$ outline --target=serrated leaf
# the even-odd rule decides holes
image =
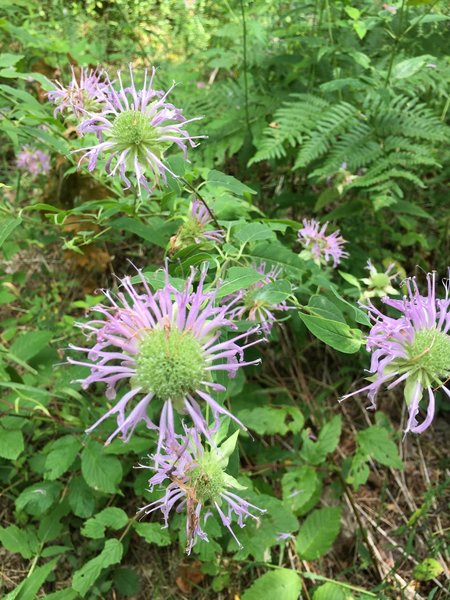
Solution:
[[[345,319],[341,311],[334,303],[324,296],[316,295],[312,295],[307,305],[312,308],[315,313],[324,318],[336,321],[343,323],[346,323]]]
[[[82,452],[81,459],[81,468],[83,476],[87,484],[95,490],[110,494],[116,492],[122,477],[122,468],[121,463],[117,457],[106,454],[102,445],[90,439],[87,445]]]
[[[21,529],[15,525],[11,525],[6,528],[0,527],[0,542],[5,549],[12,553],[18,553],[25,559],[30,559],[37,550],[39,545],[38,538],[36,532],[33,528],[29,527]]]
[[[22,432],[19,430],[6,430],[2,427],[0,427],[0,457],[10,460],[16,460],[23,451],[24,449],[24,440]]]
[[[216,298],[220,299],[239,290],[248,288],[248,287],[257,282],[262,280],[264,276],[251,267],[230,267],[227,272],[226,278],[218,290]]]
[[[19,218],[10,217],[12,218],[8,218],[0,219],[0,248],[6,240],[16,228],[21,224],[22,220]]]
[[[331,347],[343,353],[350,354],[358,352],[363,342],[362,335],[360,330],[351,329],[347,324],[319,316],[315,316],[298,312],[298,314],[308,329],[319,339]]]
[[[276,236],[275,235],[271,228],[266,225],[259,223],[247,223],[242,226],[235,226],[234,231],[234,238],[242,244],[246,244],[250,242],[255,242],[265,240],[274,240]]]
[[[346,596],[341,587],[336,584],[328,582],[319,587],[314,593],[312,600],[347,600]]]
[[[167,529],[162,527],[162,525],[158,523],[135,523],[133,526],[136,532],[142,537],[149,543],[157,544],[155,545],[160,546],[165,546],[170,545],[171,541],[169,533]]]
[[[74,573],[72,581],[72,588],[78,592],[83,598],[92,587],[99,576],[102,570],[112,565],[119,563],[123,554],[123,547],[119,540],[115,539],[110,539],[106,541],[103,551],[98,556],[90,560]]]
[[[82,535],[94,539],[100,539],[104,537],[106,528],[110,528],[114,530],[118,530],[121,529],[127,525],[129,519],[125,511],[117,507],[107,507],[85,522],[81,530]]]
[[[16,500],[16,507],[18,511],[26,510],[27,513],[33,516],[41,516],[56,502],[62,489],[62,485],[58,482],[43,481],[28,487],[20,493]]]
[[[323,426],[319,434],[317,441],[312,441],[309,436],[308,432],[303,432],[302,437],[303,445],[300,454],[303,459],[314,465],[318,465],[325,461],[327,455],[335,450],[339,442],[342,428],[342,419],[340,415],[336,415],[328,422]]]
[[[281,600],[297,600],[301,591],[301,578],[295,571],[287,569],[278,569],[264,574],[255,581],[243,594],[241,600],[259,600],[267,598],[278,598]]]
[[[45,463],[45,478],[49,480],[53,480],[57,479],[68,470],[73,463],[78,454],[81,444],[79,439],[71,435],[66,435],[51,444],[49,453],[47,455]]]
[[[49,331],[40,330],[26,333],[17,337],[10,348],[11,353],[23,361],[28,361],[46,347],[53,336],[53,332]]]
[[[270,435],[277,434],[286,435],[288,432],[297,433],[303,428],[304,422],[304,418],[301,412],[297,407],[285,406],[263,406],[258,408],[240,410],[238,415],[239,419],[250,429],[261,435]]]
[[[389,433],[386,428],[378,425],[374,425],[357,433],[357,438],[359,446],[362,452],[371,457],[381,464],[394,468],[403,469],[403,464],[398,452],[398,448],[390,437]]]
[[[118,593],[125,596],[137,596],[139,593],[141,587],[139,575],[131,569],[122,567],[115,571],[114,576],[114,586]]]
[[[86,483],[82,477],[76,477],[71,480],[69,487],[69,495],[68,493],[69,504],[74,514],[79,517],[84,518],[90,517],[94,511],[95,507],[95,502],[94,493],[90,487]]]
[[[304,514],[309,511],[318,500],[322,486],[320,477],[315,469],[307,465],[289,471],[284,474],[281,481],[283,501],[295,514]]]
[[[232,525],[237,536],[244,548],[237,551],[235,556],[236,560],[242,560],[251,555],[254,559],[263,561],[268,549],[275,545],[279,544],[279,535],[282,533],[293,533],[298,527],[298,522],[292,511],[276,498],[266,495],[257,495],[249,490],[244,495],[245,499],[260,508],[264,509],[268,512],[259,515],[259,522],[247,520],[245,528],[240,529],[234,522]],[[233,539],[230,543],[230,549],[236,551],[237,545]]]
[[[228,190],[237,195],[240,196],[246,193],[253,194],[257,193],[252,189],[235,178],[231,176],[216,170],[212,170],[208,172],[207,180],[207,184],[209,188],[220,188]]]
[[[296,548],[299,557],[305,560],[315,560],[328,552],[339,533],[340,527],[340,509],[327,507],[313,511],[305,520],[301,526],[297,537]]]

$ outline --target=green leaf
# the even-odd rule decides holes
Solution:
[[[10,460],[16,460],[23,451],[24,449],[24,440],[22,432],[19,430],[6,430],[2,427],[0,427],[0,457]]]
[[[122,478],[122,468],[120,460],[117,457],[106,454],[102,445],[93,440],[89,440],[81,455],[81,468],[83,476],[87,484],[95,490],[110,494],[115,493]]]
[[[300,558],[306,560],[315,560],[327,553],[330,549],[339,533],[340,527],[340,509],[327,507],[313,511],[305,520],[301,526],[297,537],[296,548]]]
[[[70,468],[78,454],[81,444],[79,438],[71,435],[66,435],[59,439],[49,445],[50,450],[46,458],[45,465],[45,479],[50,480],[56,480]]]
[[[48,345],[48,342],[53,338],[53,332],[49,331],[40,330],[36,331],[28,332],[19,336],[10,347],[10,352],[23,361],[27,361],[35,356]]]
[[[266,573],[257,579],[243,594],[241,600],[257,600],[273,598],[278,598],[281,600],[297,600],[301,591],[301,578],[295,571],[287,569],[277,569]]]
[[[121,529],[127,525],[128,521],[128,516],[123,509],[116,507],[107,507],[96,515],[85,522],[81,530],[82,535],[94,539],[100,539],[104,537],[106,528],[117,530]]]
[[[169,240],[171,235],[176,231],[176,225],[172,222],[155,217],[148,220],[145,224],[138,220],[128,217],[122,217],[115,220],[110,223],[111,227],[118,230],[123,230],[134,234],[138,236],[151,244],[156,245],[165,249]]]
[[[12,218],[0,219],[0,248],[6,240],[16,228],[21,224],[22,220],[20,218],[16,218],[10,217]]]
[[[78,592],[83,597],[89,592],[103,569],[120,562],[123,554],[123,547],[119,540],[115,539],[110,539],[106,541],[103,551],[98,556],[90,560],[74,573],[72,581],[72,588]]]
[[[270,242],[268,243],[260,244],[253,248],[251,252],[252,256],[266,262],[267,266],[283,268],[285,274],[298,280],[302,279],[304,272],[303,264],[298,255],[287,248],[282,244],[278,242]]]
[[[341,352],[350,354],[358,352],[362,344],[362,335],[360,330],[350,328],[347,324],[333,320],[327,319],[323,317],[310,315],[298,312],[300,317],[308,329],[319,339],[333,348]]]
[[[431,63],[436,61],[436,58],[431,55],[423,55],[407,59],[400,62],[395,65],[392,71],[392,76],[396,79],[405,79],[411,77],[421,70],[427,63]]]
[[[307,431],[303,432],[302,437],[303,445],[300,454],[303,459],[314,465],[318,465],[325,461],[327,455],[335,450],[338,444],[340,438],[342,427],[342,418],[340,415],[336,415],[330,421],[325,424],[319,434],[317,442],[311,440]]]
[[[121,567],[116,570],[114,574],[114,587],[117,592],[122,595],[127,596],[136,596],[139,594],[141,586],[140,581],[140,577],[136,572],[129,568]]]
[[[24,58],[24,55],[18,54],[5,53],[1,53],[0,56],[0,68],[3,68],[13,66],[23,58]]]
[[[283,501],[295,514],[301,515],[309,512],[319,499],[322,486],[321,480],[316,470],[310,466],[306,465],[290,471],[284,474],[281,481]]]
[[[58,482],[43,481],[28,487],[20,493],[16,500],[16,507],[18,511],[26,510],[27,513],[33,516],[42,516],[49,508],[55,504],[62,489],[62,485]]]
[[[74,514],[81,518],[85,518],[89,517],[93,514],[95,507],[95,500],[93,491],[86,483],[82,477],[79,476],[72,479],[69,486],[69,495],[68,493],[69,504]]]
[[[301,412],[297,407],[285,406],[263,406],[258,408],[240,410],[238,414],[239,419],[250,429],[261,435],[272,435],[277,433],[284,435],[290,432],[297,433],[303,428],[304,422],[304,418]]]
[[[236,195],[241,196],[245,193],[256,194],[256,191],[255,191],[235,178],[229,175],[223,173],[216,170],[211,170],[208,174],[206,182],[209,188],[220,188],[228,190]]]
[[[250,242],[255,242],[265,240],[275,240],[275,235],[272,229],[265,224],[252,222],[254,223],[247,223],[243,225],[236,225],[234,228],[234,237],[242,244],[246,244]]]
[[[78,593],[74,590],[70,588],[65,588],[58,591],[44,596],[44,600],[76,600],[78,597]]]
[[[403,469],[403,464],[398,452],[398,448],[391,438],[386,428],[378,425],[374,425],[357,433],[357,438],[360,449],[367,455],[371,457],[379,463],[392,468]]]
[[[12,553],[18,553],[25,559],[29,559],[37,552],[39,544],[38,538],[35,530],[31,527],[21,529],[15,525],[11,525],[5,528],[0,527],[0,541],[5,549]]]
[[[31,575],[30,575],[20,583],[18,587],[2,599],[4,600],[30,600],[38,597],[38,593],[40,589],[49,576],[54,570],[59,558],[56,558],[51,561],[41,566],[35,568]]]
[[[346,596],[344,592],[340,586],[334,583],[328,582],[319,587],[313,594],[312,600],[346,600]]]
[[[260,274],[254,269],[250,267],[230,267],[227,272],[226,278],[218,291],[217,296],[218,299],[222,298],[236,291],[247,288],[253,284],[263,279],[264,275]]]
[[[429,581],[438,577],[444,570],[442,566],[438,561],[433,558],[426,558],[418,565],[416,565],[413,571],[413,579],[420,581]]]
[[[361,14],[359,10],[356,8],[349,6],[345,6],[347,7],[344,7],[345,12],[347,13],[352,20],[358,20]]]
[[[148,542],[148,543],[155,544],[158,546],[166,546],[171,544],[171,541],[168,529],[164,528],[158,523],[138,523],[136,522],[133,526],[136,532]]]
[[[279,544],[279,533],[291,533],[297,530],[298,526],[297,518],[294,515],[281,501],[274,497],[262,494],[258,495],[248,490],[245,493],[245,499],[262,509],[266,509],[267,512],[262,515],[259,521],[248,520],[245,527],[237,531],[238,539],[244,547],[236,552],[235,560],[243,560],[250,555],[257,561],[263,561],[269,549],[273,546]],[[233,539],[229,544],[230,550],[236,551],[237,545]]]
[[[345,319],[341,311],[334,303],[324,296],[316,295],[312,295],[307,305],[312,308],[314,312],[318,314],[318,315],[327,319],[337,321],[342,323],[346,323]]]

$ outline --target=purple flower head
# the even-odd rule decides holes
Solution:
[[[360,280],[366,285],[366,289],[361,296],[361,300],[367,300],[374,297],[382,298],[386,296],[397,295],[400,293],[392,286],[392,282],[399,276],[399,272],[392,272],[395,268],[395,263],[391,263],[385,272],[378,272],[376,268],[369,259],[366,267],[369,272],[369,277],[363,278]]]
[[[48,92],[48,97],[50,101],[56,105],[54,112],[55,117],[58,113],[71,112],[78,119],[84,117],[88,111],[97,111],[101,110],[101,103],[108,86],[102,79],[102,73],[99,73],[98,68],[94,70],[85,68],[81,68],[79,77],[75,74],[74,67],[71,65],[72,77],[71,81],[66,88],[60,81],[55,81],[56,89]]]
[[[235,448],[238,432],[236,432],[219,447],[212,447],[209,451],[203,448],[196,430],[192,429],[180,440],[173,439],[167,442],[161,452],[153,456],[154,466],[139,466],[152,469],[155,474],[149,479],[150,491],[168,481],[164,496],[141,509],[146,515],[161,509],[167,527],[170,514],[173,508],[177,513],[186,510],[186,532],[187,536],[186,553],[190,553],[198,538],[208,542],[207,534],[203,530],[204,524],[214,509],[219,516],[223,525],[227,528],[240,548],[242,547],[231,526],[234,515],[240,528],[245,526],[244,519],[249,518],[260,520],[250,511],[266,512],[243,499],[232,490],[245,490],[232,476],[225,473],[229,458]]]
[[[16,158],[16,164],[17,168],[23,171],[26,171],[34,178],[42,174],[47,174],[51,168],[49,155],[42,151],[34,149],[28,145],[24,145]]]
[[[325,233],[329,223],[327,222],[321,226],[319,222],[313,219],[303,219],[303,227],[298,232],[298,238],[305,250],[304,249],[300,255],[305,258],[311,258],[319,264],[327,264],[331,259],[333,262],[333,268],[336,268],[343,258],[350,256],[342,248],[347,242],[340,234],[338,229],[334,233],[327,235]]]
[[[427,274],[428,287],[426,296],[421,296],[414,277],[406,281],[408,295],[401,300],[384,297],[382,303],[395,309],[400,313],[397,318],[386,316],[369,302],[367,308],[370,317],[374,323],[367,339],[367,350],[372,353],[370,370],[372,383],[343,397],[341,401],[360,392],[367,392],[372,408],[376,408],[376,397],[382,385],[387,383],[387,389],[391,389],[404,381],[404,395],[409,411],[409,416],[405,432],[421,433],[427,429],[433,420],[435,403],[434,391],[439,387],[450,397],[450,390],[445,385],[450,375],[450,314],[449,283],[445,283],[445,299],[436,299],[436,274]],[[417,419],[419,412],[419,405],[425,390],[427,390],[428,401],[427,412],[421,423]]]
[[[288,310],[288,306],[284,300],[279,301],[276,297],[280,294],[270,285],[276,282],[281,273],[281,268],[272,268],[266,271],[266,264],[263,262],[258,265],[254,264],[252,265],[255,270],[263,276],[260,280],[252,284],[244,291],[238,291],[226,297],[227,301],[232,298],[236,298],[239,302],[233,313],[234,318],[240,320],[245,318],[251,321],[259,323],[264,333],[269,334],[277,318],[274,312]]]
[[[162,182],[167,183],[167,174],[177,177],[170,169],[165,161],[165,153],[174,143],[182,151],[186,161],[188,145],[193,148],[198,145],[194,140],[201,136],[191,137],[185,128],[187,124],[200,118],[198,117],[188,120],[183,116],[181,110],[168,103],[167,98],[175,84],[165,93],[152,88],[156,69],[152,69],[150,75],[145,69],[142,89],[138,89],[135,83],[131,64],[129,68],[131,86],[124,87],[120,71],[118,74],[118,90],[106,74],[107,90],[102,96],[102,113],[86,111],[87,119],[79,125],[80,134],[95,133],[99,139],[97,144],[76,151],[84,152],[80,160],[87,159],[89,172],[94,169],[100,156],[107,157],[105,169],[109,176],[119,174],[127,189],[131,187],[130,173],[134,173],[139,195],[143,186],[149,192]]]
[[[171,240],[171,250],[175,251],[184,246],[194,244],[199,244],[207,242],[219,244],[223,242],[225,237],[224,232],[219,229],[214,229],[211,225],[213,220],[212,216],[205,205],[199,199],[194,199],[192,203],[188,214],[183,224],[179,229],[176,234]]]
[[[72,347],[72,349],[86,353],[89,361],[68,359],[70,363],[90,367],[91,373],[81,382],[84,389],[94,382],[106,383],[106,396],[110,401],[116,398],[118,382],[126,380],[129,387],[121,392],[121,399],[87,430],[89,432],[110,416],[116,415],[117,427],[108,439],[107,444],[120,433],[125,441],[129,439],[138,423],[144,421],[151,430],[157,428],[147,415],[147,408],[153,399],[162,406],[159,425],[159,447],[166,438],[175,437],[175,415],[186,415],[191,418],[195,428],[207,437],[219,426],[219,415],[227,415],[243,426],[230,412],[213,399],[211,392],[226,390],[222,385],[214,381],[213,374],[221,370],[233,378],[240,367],[257,363],[261,360],[244,361],[244,350],[262,340],[237,344],[241,340],[258,331],[258,327],[234,336],[228,334],[235,328],[230,317],[234,302],[219,306],[215,302],[218,289],[204,290],[207,269],[203,267],[196,290],[191,291],[196,271],[192,270],[184,288],[180,291],[171,285],[166,267],[164,287],[155,292],[151,291],[143,274],[139,272],[143,291],[138,291],[127,276],[121,282],[122,291],[115,297],[108,291],[104,292],[111,306],[99,305],[93,309],[102,316],[84,326],[88,336],[94,338],[94,345],[88,348]],[[214,420],[212,431],[200,405],[208,405]]]

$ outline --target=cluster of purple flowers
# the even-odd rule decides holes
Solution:
[[[117,72],[117,81],[112,81],[106,71],[81,69],[78,79],[72,69],[72,82],[66,87],[57,82],[57,88],[49,94],[49,100],[56,104],[55,113],[71,112],[79,122],[78,129],[81,136],[91,133],[97,137],[97,142],[76,151],[83,153],[79,161],[87,160],[89,171],[94,170],[100,157],[106,158],[105,170],[109,176],[119,175],[128,190],[134,183],[139,195],[142,188],[150,192],[162,182],[167,183],[167,174],[177,177],[167,164],[165,153],[174,144],[182,151],[186,161],[188,148],[198,146],[196,139],[203,136],[190,136],[186,129],[187,124],[200,118],[186,119],[181,110],[170,103],[167,99],[175,84],[165,92],[154,88],[155,69],[144,70],[144,80],[140,88],[135,82],[133,67],[129,65],[129,85],[124,85],[121,72]],[[134,177],[134,182],[129,177],[131,173]]]
[[[35,149],[26,144],[18,154],[16,158],[16,165],[19,170],[29,173],[33,179],[40,175],[45,175],[51,170],[50,156],[41,150]]]
[[[450,376],[450,310],[449,283],[445,282],[445,295],[443,299],[436,298],[436,273],[427,274],[427,295],[421,295],[414,278],[408,279],[406,283],[408,294],[402,300],[383,297],[382,302],[399,313],[397,317],[389,316],[383,313],[369,301],[367,308],[373,325],[367,339],[367,350],[373,354],[370,368],[371,382],[366,386],[345,396],[341,400],[362,392],[367,392],[372,408],[376,408],[376,398],[381,387],[386,383],[389,390],[404,382],[404,396],[409,412],[409,416],[405,432],[421,433],[429,427],[433,420],[435,409],[435,390],[440,389],[450,397],[450,390],[446,385]],[[427,406],[426,415],[422,422],[418,421],[419,405],[426,389],[427,395]]]
[[[226,527],[230,529],[231,513],[238,514],[238,523],[243,527],[242,518],[250,515],[251,505],[226,488],[239,486],[225,472],[225,466],[217,457],[213,436],[218,431],[221,417],[228,417],[244,428],[243,424],[228,410],[213,397],[214,392],[225,391],[225,387],[214,379],[214,374],[222,372],[233,378],[241,367],[259,364],[259,359],[245,361],[245,350],[263,341],[258,325],[238,334],[233,320],[236,298],[220,304],[216,299],[219,288],[205,289],[206,267],[201,271],[198,285],[193,289],[195,269],[191,273],[182,291],[172,286],[166,266],[164,286],[155,292],[151,290],[144,275],[139,272],[142,291],[138,290],[128,277],[121,281],[122,290],[115,296],[109,291],[104,292],[110,306],[100,305],[93,309],[102,316],[82,326],[89,338],[94,338],[94,344],[88,348],[72,346],[73,350],[86,354],[88,360],[68,359],[71,364],[89,367],[91,373],[81,381],[83,389],[95,383],[106,383],[106,396],[111,402],[115,400],[119,383],[127,380],[129,387],[105,414],[86,431],[91,431],[111,416],[115,416],[117,425],[106,444],[119,434],[127,442],[140,422],[159,433],[154,465],[155,475],[150,482],[152,486],[167,479],[172,480],[163,499],[152,505],[152,511],[160,507],[166,517],[172,506],[183,498],[189,513],[190,499],[196,506],[197,515],[206,501],[212,502]],[[199,524],[189,538],[189,551],[197,536],[204,537]],[[212,451],[202,451],[200,435],[211,445]],[[220,507],[223,500],[229,504],[229,511],[226,515]],[[184,430],[184,419],[189,419],[192,424],[190,431]],[[150,418],[149,412],[153,407],[156,418]]]
[[[342,249],[347,242],[340,234],[339,230],[327,235],[328,221],[322,225],[317,221],[313,219],[303,219],[303,226],[298,232],[298,238],[304,249],[300,255],[305,258],[311,258],[319,264],[326,265],[329,261],[333,262],[333,268],[336,268],[343,258],[347,257],[348,253]]]

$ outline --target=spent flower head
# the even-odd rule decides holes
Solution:
[[[313,219],[303,219],[303,226],[298,232],[298,238],[304,249],[300,254],[301,258],[312,259],[319,265],[326,265],[329,261],[333,262],[333,268],[336,268],[343,258],[349,256],[347,252],[342,249],[347,242],[340,234],[339,230],[327,235],[326,230],[328,226],[328,221],[322,225],[317,221]]]
[[[395,263],[391,263],[385,272],[378,272],[376,268],[369,259],[367,262],[367,268],[369,272],[369,277],[363,278],[361,280],[366,286],[366,288],[362,294],[360,300],[367,300],[374,297],[382,298],[386,296],[399,295],[399,291],[392,286],[392,282],[399,276],[399,272],[392,272],[395,268]]]
[[[286,302],[277,298],[279,294],[272,284],[276,282],[281,273],[281,268],[267,268],[265,262],[251,265],[263,277],[249,286],[244,290],[236,292],[226,297],[227,301],[233,298],[237,299],[238,303],[233,313],[234,318],[239,320],[245,319],[259,323],[264,333],[270,334],[273,324],[278,320],[274,312],[289,310]]]
[[[386,297],[381,300],[385,305],[394,309],[399,313],[397,317],[387,316],[369,302],[367,308],[370,317],[374,323],[367,339],[367,350],[372,353],[370,384],[343,397],[341,401],[360,392],[367,392],[372,408],[376,408],[376,397],[381,387],[386,383],[388,390],[404,382],[404,397],[408,407],[409,415],[405,432],[421,433],[429,427],[434,417],[435,407],[435,390],[440,389],[450,397],[450,391],[446,384],[450,376],[450,315],[449,282],[445,282],[445,298],[436,298],[436,273],[427,274],[427,295],[423,296],[418,289],[415,278],[408,279],[406,283],[408,295],[401,300]],[[427,391],[427,408],[425,417],[420,423],[418,419],[420,411],[419,403]]]
[[[81,68],[77,77],[74,67],[71,65],[72,78],[69,84],[65,87],[60,81],[55,81],[56,88],[48,93],[48,99],[55,104],[54,115],[67,113],[71,113],[77,119],[83,118],[89,113],[102,110],[102,102],[107,91],[107,85],[103,78],[103,74],[97,67],[95,70],[86,68]]]
[[[16,164],[17,168],[30,174],[32,178],[36,178],[39,175],[48,173],[51,169],[50,156],[41,150],[35,149],[28,145],[24,145],[16,158]]]
[[[240,548],[242,547],[231,526],[234,517],[241,528],[245,526],[244,520],[249,517],[255,520],[260,519],[251,512],[267,512],[246,501],[232,490],[245,490],[234,478],[226,473],[229,458],[235,448],[238,432],[236,432],[219,447],[214,445],[209,449],[203,448],[197,429],[186,430],[184,438],[167,440],[161,452],[153,456],[154,466],[139,465],[154,471],[154,475],[149,480],[150,491],[163,484],[169,482],[162,497],[139,510],[148,515],[159,509],[162,513],[167,528],[170,514],[173,509],[177,512],[186,511],[186,553],[190,553],[198,538],[208,542],[208,537],[203,528],[206,521],[215,509],[223,525],[228,529]]]
[[[112,82],[106,73],[107,90],[101,96],[102,108],[101,112],[86,110],[86,119],[79,126],[80,134],[93,133],[97,135],[99,142],[76,151],[83,152],[80,161],[87,159],[90,172],[94,169],[100,156],[106,157],[106,172],[111,176],[118,174],[125,184],[125,189],[130,188],[132,183],[129,177],[133,173],[140,196],[142,186],[149,192],[162,182],[167,183],[167,174],[178,177],[169,167],[165,158],[166,151],[174,144],[181,149],[186,161],[188,146],[193,148],[198,145],[194,140],[205,136],[190,136],[186,128],[187,124],[200,118],[198,117],[188,120],[184,117],[181,110],[169,103],[167,99],[175,84],[166,92],[155,90],[153,86],[155,74],[154,68],[149,72],[145,69],[143,85],[139,88],[135,83],[133,69],[130,64],[129,71],[131,84],[127,87],[123,85],[121,72],[117,72],[117,83]]]
[[[173,252],[185,246],[194,244],[209,243],[214,243],[219,244],[223,242],[225,237],[225,233],[213,225],[213,215],[204,203],[195,197],[192,202],[184,222],[171,240],[171,251]]]
[[[205,291],[206,268],[203,268],[195,292],[193,286],[196,271],[192,269],[191,274],[181,292],[172,285],[166,267],[164,287],[152,292],[143,274],[139,272],[143,292],[138,290],[127,276],[121,282],[122,291],[115,296],[109,291],[104,292],[111,306],[98,305],[94,309],[101,317],[82,326],[94,343],[91,348],[71,347],[86,354],[89,361],[69,358],[68,362],[89,367],[92,372],[81,382],[83,389],[96,382],[106,383],[106,397],[112,401],[116,396],[118,383],[125,379],[127,387],[122,390],[120,400],[86,431],[90,432],[110,416],[116,415],[118,425],[106,443],[120,433],[125,440],[129,439],[138,423],[145,422],[150,429],[158,428],[150,419],[147,410],[151,401],[156,401],[161,409],[159,424],[159,447],[166,438],[175,436],[175,415],[188,415],[196,429],[207,437],[218,427],[220,415],[227,415],[243,426],[232,414],[212,397],[212,392],[225,390],[224,386],[214,381],[214,372],[225,372],[232,378],[240,368],[247,365],[259,364],[260,360],[244,361],[244,350],[261,341],[261,337],[252,342],[247,341],[248,336],[258,331],[258,326],[238,335],[232,333],[236,328],[231,319],[234,301],[218,306],[216,302],[217,287]],[[208,406],[214,420],[212,430],[201,406]]]

